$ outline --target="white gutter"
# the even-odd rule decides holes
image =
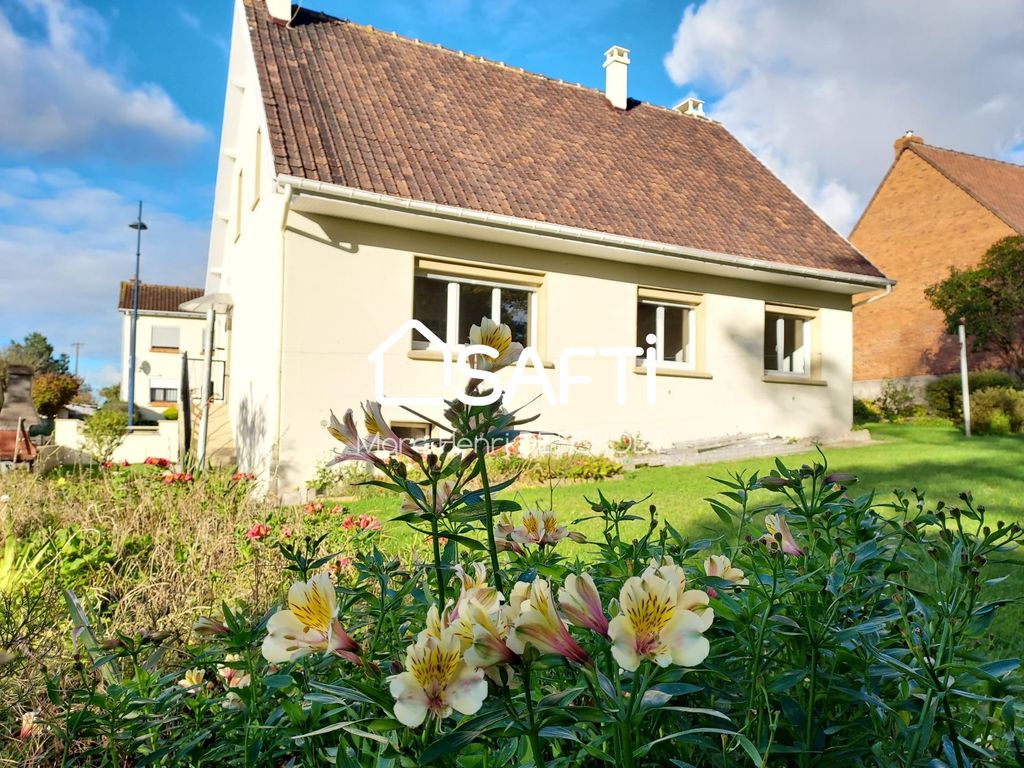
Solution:
[[[374,207],[405,211],[410,213],[524,232],[536,235],[673,256],[714,264],[878,288],[891,287],[895,282],[886,278],[792,265],[692,248],[563,225],[386,195],[344,186],[285,175],[278,175],[278,184],[295,193],[310,193],[328,198],[345,200]]]
[[[893,283],[886,285],[883,293],[873,295],[866,299],[852,304],[852,307],[864,306],[873,302],[887,297],[892,295]]]
[[[285,279],[286,230],[293,197],[293,186],[287,182],[282,190],[284,197],[280,222],[280,260],[279,285],[280,289],[279,302],[279,328],[277,372],[277,410],[276,423],[277,435],[274,445],[274,481],[276,485],[280,466],[281,456],[283,399],[282,393],[283,379],[283,366]]]

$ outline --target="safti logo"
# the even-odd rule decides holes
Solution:
[[[492,404],[505,394],[511,399],[522,386],[538,386],[551,406],[569,404],[572,388],[595,384],[592,376],[572,373],[572,360],[601,358],[609,361],[609,374],[615,376],[616,403],[623,405],[627,402],[628,377],[640,356],[644,359],[647,404],[656,403],[656,349],[651,346],[645,350],[639,347],[568,347],[560,351],[554,376],[550,376],[537,350],[511,341],[509,328],[484,318],[480,326],[472,326],[470,344],[459,346],[454,350],[423,323],[414,319],[405,322],[381,343],[368,357],[375,370],[375,398],[383,405],[408,406],[443,405],[444,396],[398,396],[385,394],[385,356],[387,351],[406,339],[411,331],[417,331],[428,341],[427,349],[441,353],[443,386],[450,391],[453,381],[453,369],[464,379],[478,378],[490,392],[485,395],[471,395],[461,390],[454,396],[468,405]],[[496,372],[504,367],[514,367],[506,387]],[[653,345],[656,339],[650,334],[646,339],[647,343]]]

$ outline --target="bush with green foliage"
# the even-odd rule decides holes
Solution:
[[[31,395],[35,409],[43,418],[53,419],[62,407],[70,403],[77,393],[81,384],[80,379],[67,373],[42,373],[33,377],[31,385]]]
[[[178,410],[176,406],[170,406],[164,410],[162,414],[163,418],[167,420],[177,420],[179,416]]]
[[[971,412],[972,430],[980,434],[1005,434],[1024,432],[1024,392],[1005,387],[981,390],[971,395]]]
[[[891,379],[883,382],[880,396],[874,401],[882,418],[887,421],[896,422],[915,415],[919,409],[916,396],[912,388],[902,381]]]
[[[959,374],[947,374],[928,383],[925,388],[925,398],[930,413],[958,422],[963,420],[961,378]],[[968,373],[968,383],[971,394],[988,389],[997,388],[1018,387],[1017,379],[1005,372],[996,370],[988,370]]]
[[[854,398],[853,403],[853,420],[855,424],[875,423],[882,420],[882,416],[881,412],[874,402],[859,398]]]
[[[128,432],[128,416],[127,411],[101,409],[85,420],[82,430],[86,449],[97,462],[106,462],[110,460],[115,450],[120,446]]]

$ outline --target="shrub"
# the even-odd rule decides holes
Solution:
[[[80,386],[80,380],[75,376],[65,373],[43,373],[35,376],[32,381],[31,388],[31,395],[35,408],[39,415],[47,419],[53,419],[59,410],[72,401]]]
[[[170,406],[163,411],[163,418],[167,420],[177,420],[179,415],[178,410],[176,406]]]
[[[127,434],[128,424],[128,416],[127,411],[101,409],[84,421],[83,431],[85,446],[95,460],[101,463],[110,461],[114,452],[120,445]]]
[[[962,421],[962,395],[961,378],[959,374],[947,374],[927,384],[925,388],[925,397],[928,408],[934,414],[955,421]],[[968,377],[969,388],[972,394],[988,389],[996,388],[1015,387],[1018,383],[1010,374],[996,370],[969,372]]]
[[[853,420],[855,424],[873,423],[881,421],[882,417],[880,410],[873,402],[859,398],[854,398],[853,403]]]
[[[898,421],[914,415],[917,409],[916,397],[910,386],[898,380],[887,380],[883,383],[880,396],[876,399],[875,403],[882,417],[888,421]]]
[[[971,405],[972,429],[979,434],[1006,434],[1024,431],[1024,393],[1010,388],[994,388],[980,391],[971,395]]]
[[[623,432],[620,436],[614,440],[609,441],[608,446],[615,453],[619,455],[632,456],[649,453],[651,450],[649,442],[643,439],[639,433],[635,433]]]

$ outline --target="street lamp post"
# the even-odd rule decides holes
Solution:
[[[140,200],[137,220],[128,226],[137,231],[137,242],[133,288],[133,305],[130,328],[129,368],[128,393],[128,426],[130,431],[134,425],[136,349],[136,334],[139,303],[140,279],[139,275],[140,271],[141,237],[142,231],[148,229],[147,225],[142,221],[142,201]]]

